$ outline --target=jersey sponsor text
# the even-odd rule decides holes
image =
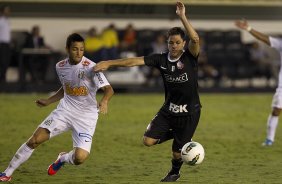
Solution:
[[[188,81],[188,78],[187,73],[184,73],[179,76],[176,76],[176,77],[166,74],[164,74],[164,76],[167,82],[180,83],[182,83]]]
[[[188,112],[187,108],[186,110],[187,104],[181,105],[177,105],[173,103],[170,103],[169,110],[175,113],[176,113]]]
[[[88,91],[86,87],[84,86],[75,87],[71,87],[70,84],[67,83],[66,86],[66,92],[68,95],[75,96],[84,96],[88,95]]]

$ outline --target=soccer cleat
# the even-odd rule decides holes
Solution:
[[[273,145],[273,141],[269,140],[271,139],[266,139],[262,144],[262,146],[272,146]]]
[[[168,173],[160,182],[173,182],[177,181],[180,177],[180,174],[172,174]]]
[[[11,181],[12,177],[10,175],[10,177],[5,175],[7,174],[5,173],[0,172],[0,182],[7,182]]]
[[[48,173],[48,175],[55,175],[60,169],[64,164],[64,162],[60,162],[62,161],[60,159],[62,155],[66,154],[66,152],[62,152],[60,153],[59,154],[57,160],[49,166],[47,171]]]

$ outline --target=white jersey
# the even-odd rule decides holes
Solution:
[[[93,68],[96,64],[92,61],[85,57],[83,57],[79,64],[73,65],[69,64],[69,59],[65,59],[61,61],[56,64],[56,70],[59,78],[64,90],[64,97],[60,101],[58,108],[63,108],[68,110],[73,113],[81,114],[88,113],[98,113],[98,108],[96,98],[96,91],[100,88],[110,84],[105,77],[102,72],[96,73],[93,72]]]
[[[282,39],[271,37],[269,37],[271,47],[275,48],[277,51],[278,49],[278,51],[280,55],[280,67],[278,80],[278,84],[277,91],[282,92]]]

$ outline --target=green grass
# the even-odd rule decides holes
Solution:
[[[100,117],[95,134],[90,157],[83,165],[78,166],[66,165],[56,176],[48,177],[46,170],[49,164],[56,158],[58,153],[72,149],[72,142],[70,133],[63,134],[52,139],[38,148],[29,160],[13,173],[13,183],[37,183],[70,184],[74,183],[117,184],[155,184],[164,176],[170,167],[171,149],[171,142],[166,143],[149,148],[142,145],[141,140],[147,125],[163,103],[163,94],[116,94],[111,101],[108,115]],[[264,183],[270,184],[281,183],[282,177],[280,172],[282,167],[281,155],[282,151],[282,129],[278,126],[276,141],[273,147],[265,148],[260,146],[265,137],[266,120],[271,109],[272,94],[202,94],[202,103],[203,107],[200,123],[193,139],[201,143],[205,147],[206,155],[203,164],[196,166],[183,165],[181,172],[181,177],[178,183],[203,184],[248,184],[253,183],[260,184]],[[46,97],[47,94],[20,95],[16,94],[0,94],[0,124],[1,128],[0,139],[0,171],[4,170],[12,157],[20,145],[29,138],[38,125],[56,106],[56,104],[43,108],[35,107],[34,100],[40,97]]]

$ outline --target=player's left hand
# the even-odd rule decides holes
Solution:
[[[99,112],[103,114],[107,114],[108,110],[108,106],[107,102],[101,101],[99,104]]]
[[[185,16],[185,7],[183,3],[179,1],[176,3],[176,14],[179,16]]]

